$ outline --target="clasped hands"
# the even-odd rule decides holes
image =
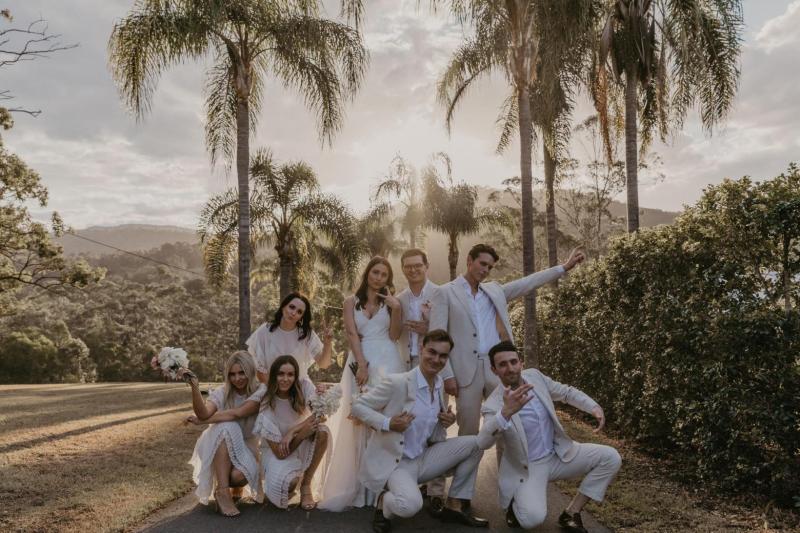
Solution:
[[[315,435],[319,428],[319,425],[325,422],[326,418],[312,415],[304,420],[298,425],[289,430],[278,445],[276,457],[281,460],[287,458],[291,453],[291,442],[296,438],[302,441]]]

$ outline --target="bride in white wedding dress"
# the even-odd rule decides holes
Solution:
[[[347,508],[373,505],[376,495],[366,490],[357,480],[360,463],[371,429],[350,417],[352,396],[378,384],[384,375],[408,371],[408,363],[403,360],[396,343],[402,328],[402,308],[400,302],[391,294],[393,290],[391,266],[385,258],[375,256],[368,264],[362,276],[361,284],[355,294],[346,299],[343,306],[344,322],[351,349],[341,377],[342,399],[340,410],[328,421],[334,445],[318,508],[331,511],[341,511]]]

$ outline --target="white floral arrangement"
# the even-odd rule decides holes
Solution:
[[[308,401],[309,405],[312,412],[317,418],[328,417],[334,414],[339,409],[342,396],[341,386],[338,384],[330,388],[325,392]]]
[[[186,351],[181,348],[175,347],[163,347],[159,353],[151,359],[151,367],[155,370],[159,370],[164,377],[174,380],[182,379],[191,374],[188,370],[188,366],[189,360]]]

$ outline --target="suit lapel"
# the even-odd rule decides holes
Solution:
[[[536,374],[524,376],[527,382],[534,384],[534,392],[538,399],[544,406],[552,420],[555,427],[561,428],[562,432],[564,432],[558,417],[554,409],[554,405],[549,393],[543,381],[534,377]]]
[[[408,412],[412,412],[416,399],[417,382],[416,377],[416,369],[407,373],[407,388],[406,399],[404,405],[404,410]]]
[[[525,432],[524,427],[521,421],[519,414],[515,413],[512,417],[511,421],[514,427],[518,437],[520,441],[525,454],[526,460],[528,456],[528,451],[527,436]]]
[[[471,322],[477,331],[478,326],[476,323],[471,311],[472,307],[468,297],[466,294],[464,289],[459,281],[455,280],[451,283],[451,290],[462,305]]]
[[[503,325],[503,327],[506,331],[509,340],[513,340],[511,333],[506,325],[507,321],[507,303],[504,297],[501,299],[496,289],[498,287],[494,284],[487,284],[481,286],[492,302],[495,308],[496,313]]]

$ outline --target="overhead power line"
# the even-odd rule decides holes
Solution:
[[[205,278],[205,274],[196,272],[176,265],[174,265],[136,253],[105,243],[71,232],[68,232],[64,234],[77,238],[102,246],[130,255],[146,261],[149,261],[164,266]]]

